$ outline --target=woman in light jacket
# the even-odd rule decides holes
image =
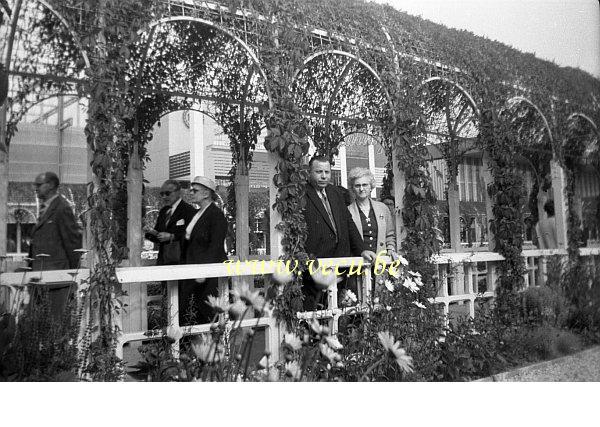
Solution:
[[[397,258],[396,249],[396,238],[394,222],[389,209],[385,204],[371,199],[370,195],[373,188],[375,188],[375,178],[369,169],[356,167],[349,172],[348,180],[350,189],[355,197],[355,201],[350,204],[348,208],[359,232],[370,250],[378,254],[383,251],[384,255],[388,255],[395,259]]]
[[[197,175],[191,183],[191,190],[193,197],[193,202],[197,204],[199,209],[189,222],[185,230],[184,251],[182,263],[187,264],[196,264],[219,263],[225,261],[227,257],[224,248],[224,243],[227,232],[227,221],[223,213],[214,202],[216,199],[215,184],[211,179]],[[218,286],[218,277],[205,279],[187,280],[180,286],[179,297],[179,307],[180,319],[183,319],[182,325],[189,324],[200,324],[212,322],[214,311],[205,303],[209,295],[217,296]],[[186,319],[186,314],[191,312],[195,314],[194,319]],[[193,306],[189,303],[193,295]]]

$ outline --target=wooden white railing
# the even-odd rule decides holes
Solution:
[[[116,272],[117,279],[130,293],[122,299],[125,306],[122,316],[122,332],[116,354],[122,358],[124,345],[131,342],[139,342],[163,337],[163,330],[147,330],[147,306],[140,304],[139,294],[146,292],[147,283],[167,282],[167,324],[187,336],[209,332],[210,324],[186,326],[178,326],[178,280],[219,277],[219,293],[223,295],[229,292],[230,280],[232,289],[246,282],[252,289],[255,277],[263,277],[265,291],[277,266],[276,262],[254,260],[240,262],[234,266],[222,263],[172,266],[130,267],[118,268]],[[442,305],[444,313],[449,317],[461,314],[473,317],[477,315],[477,304],[495,296],[496,269],[498,263],[504,259],[500,254],[489,252],[473,252],[469,253],[443,253],[434,257],[434,261],[438,266],[438,295],[433,302]],[[5,285],[22,285],[34,280],[42,282],[37,286],[42,286],[46,283],[77,283],[78,288],[86,286],[89,275],[89,269],[9,273],[0,274],[0,288],[4,293],[4,306],[14,307],[15,297],[26,303],[28,298],[27,287],[16,286],[19,295],[12,290],[8,293]],[[338,307],[337,284],[328,289],[327,308],[317,311],[297,313],[299,319],[315,318],[329,321],[333,333],[337,333],[339,316],[362,310],[370,298],[371,269],[364,262],[363,274],[358,281],[358,303],[351,307]],[[566,255],[566,250],[525,250],[521,255],[526,258],[527,271],[524,275],[526,286],[540,286],[546,279],[548,258],[553,255]],[[266,350],[270,351],[274,360],[278,359],[283,330],[274,318],[270,317],[244,319],[241,326],[265,328]],[[356,257],[321,259],[321,263],[343,267],[355,266],[363,259]],[[581,248],[580,255],[585,256],[590,266],[600,266],[600,248]],[[152,301],[147,295],[142,301]],[[177,342],[173,350],[178,351]]]

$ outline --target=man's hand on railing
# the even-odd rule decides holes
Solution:
[[[366,261],[370,263],[374,263],[376,260],[377,256],[375,252],[368,250],[366,250],[362,252],[361,255]]]

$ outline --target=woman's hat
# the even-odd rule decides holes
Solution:
[[[203,176],[196,176],[192,182],[191,183],[192,185],[195,184],[201,185],[206,187],[213,191],[215,191],[216,187],[215,182],[210,179]]]

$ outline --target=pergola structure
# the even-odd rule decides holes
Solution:
[[[405,189],[404,173],[396,154],[402,148],[394,146],[385,129],[390,123],[419,122],[424,131],[408,143],[416,150],[425,149],[431,158],[447,162],[450,248],[460,252],[458,165],[466,154],[476,149],[484,112],[493,110],[510,125],[520,143],[521,156],[534,165],[549,164],[551,170],[536,171],[539,176],[551,172],[560,231],[559,247],[567,248],[567,203],[562,190],[564,180],[559,160],[571,156],[591,159],[598,154],[598,137],[600,82],[579,70],[563,68],[489,40],[453,30],[399,12],[389,7],[355,1],[316,1],[262,2],[174,0],[154,2],[145,18],[113,15],[102,0],[93,9],[82,1],[18,0],[0,3],[2,75],[8,87],[0,115],[0,256],[6,252],[7,194],[10,139],[27,109],[41,100],[61,94],[72,94],[89,99],[91,112],[108,89],[116,88],[129,96],[122,106],[123,121],[114,125],[129,139],[102,148],[89,136],[89,182],[98,186],[106,176],[120,177],[126,188],[128,266],[140,266],[142,175],[149,133],[159,118],[172,111],[193,109],[212,114],[231,140],[236,221],[236,256],[246,258],[248,245],[248,172],[260,131],[278,111],[291,122],[301,120],[289,135],[271,134],[271,166],[270,205],[295,194],[294,186],[301,178],[283,178],[286,160],[292,163],[306,155],[311,140],[315,151],[331,156],[344,156],[342,140],[357,131],[378,138],[388,154],[388,191],[395,191],[398,235],[405,234],[402,211]],[[286,243],[282,244],[279,209],[271,209],[271,257],[286,253]],[[99,153],[119,151],[120,174],[104,163]],[[112,82],[101,71],[107,61],[121,61]],[[586,141],[582,151],[572,152],[568,136],[576,133]],[[110,34],[111,19],[131,28],[133,34]],[[130,38],[120,52],[109,51],[107,39]],[[490,173],[482,178],[486,186],[493,182]],[[484,147],[481,155],[484,166],[489,161]],[[487,202],[487,219],[492,217],[491,202]],[[88,233],[88,247],[92,247],[93,232]]]

